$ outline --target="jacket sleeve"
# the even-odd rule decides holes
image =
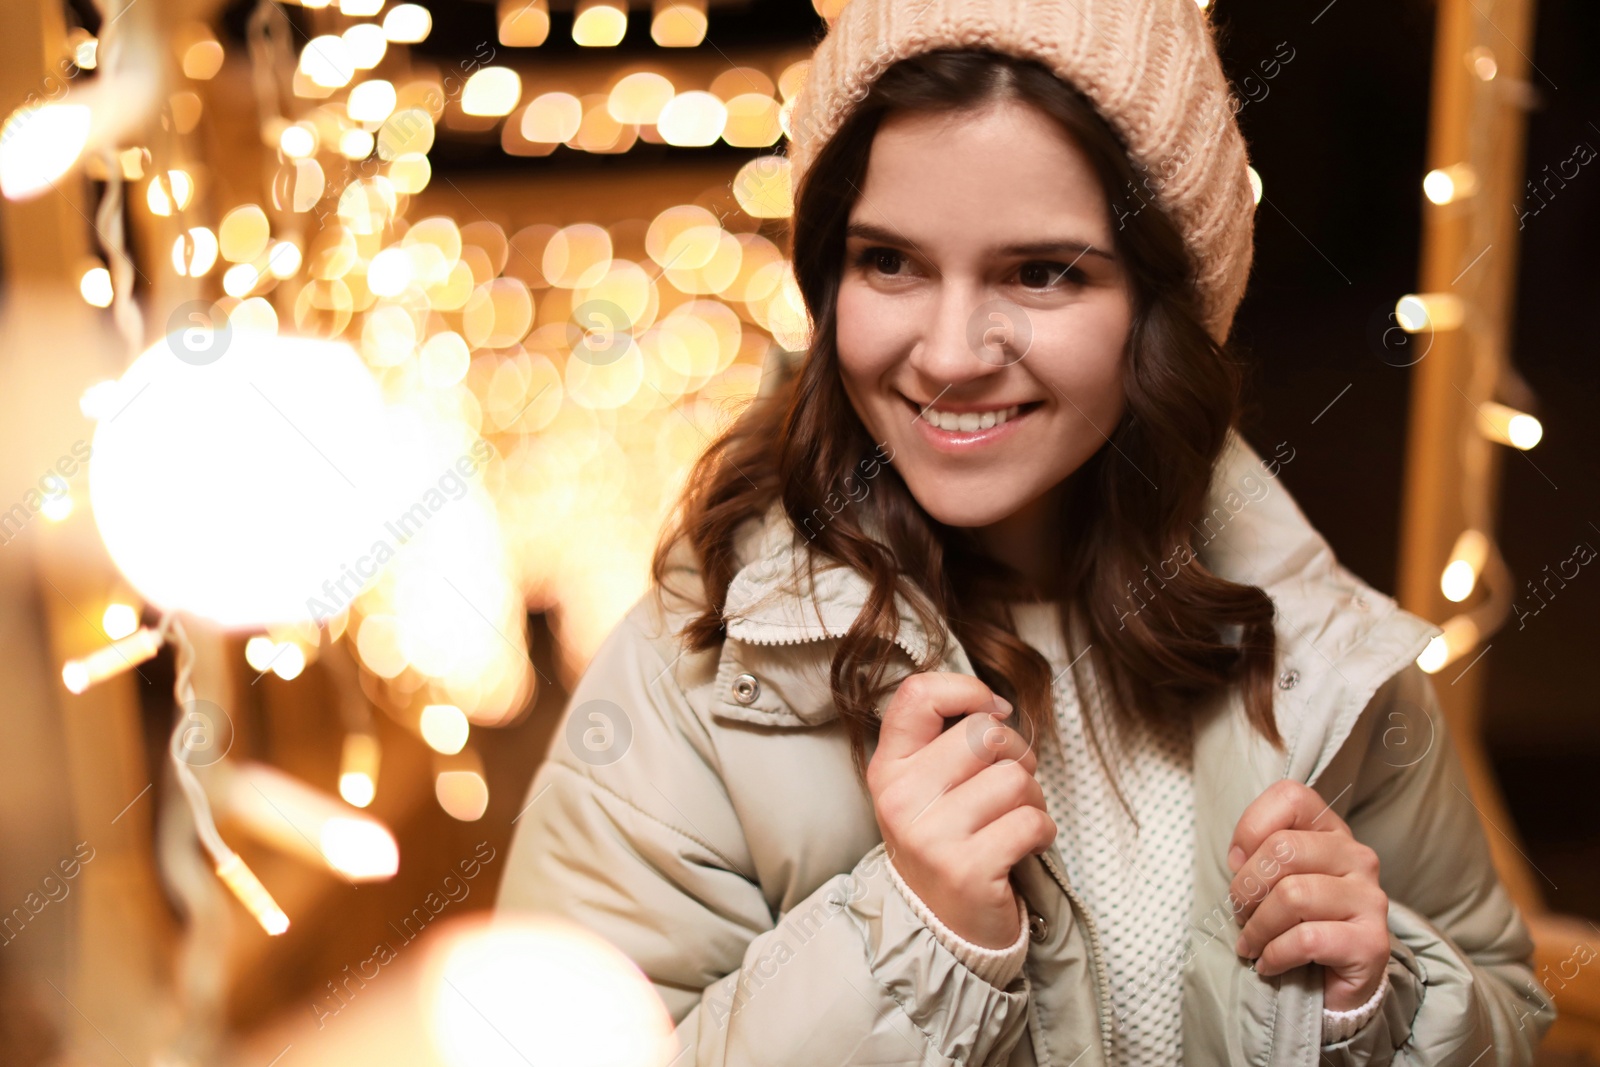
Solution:
[[[1376,716],[1347,821],[1356,837],[1378,851],[1381,883],[1389,897],[1390,959],[1387,972],[1391,987],[1378,1012],[1347,1040],[1322,1047],[1322,1064],[1332,1067],[1391,1064],[1522,1067],[1533,1063],[1535,1049],[1556,1016],[1553,1000],[1534,978],[1532,937],[1494,869],[1486,835],[1429,675],[1410,664],[1384,687],[1365,713]]]
[[[630,615],[605,642],[579,682],[518,819],[498,900],[500,911],[533,910],[565,918],[603,937],[631,958],[650,980],[675,1024],[679,1045],[671,1066],[844,1063],[943,1065],[1003,1064],[1027,1027],[1029,980],[1020,973],[1002,989],[967,967],[930,930],[891,880],[882,842],[781,915],[775,915],[756,877],[743,833],[716,766],[715,746],[668,665]],[[616,720],[612,740],[627,732],[628,741],[599,757],[571,741],[597,713]]]

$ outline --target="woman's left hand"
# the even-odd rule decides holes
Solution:
[[[1387,922],[1388,896],[1379,885],[1379,858],[1373,849],[1355,839],[1348,826],[1311,787],[1286,778],[1269,787],[1243,811],[1230,844],[1228,863],[1235,875],[1229,887],[1230,904],[1243,928],[1235,951],[1256,960],[1256,972],[1269,977],[1310,962],[1324,964],[1324,1008],[1338,1012],[1362,1006],[1379,987],[1390,956],[1390,935]]]

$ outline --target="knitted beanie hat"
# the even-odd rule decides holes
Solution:
[[[1246,286],[1252,254],[1255,197],[1249,180],[1247,149],[1238,125],[1207,17],[1194,0],[849,0],[816,50],[790,117],[791,188],[799,189],[806,170],[880,74],[898,60],[936,49],[982,49],[1038,60],[1082,93],[1121,138],[1143,188],[1110,191],[1130,212],[1150,200],[1176,223],[1194,263],[1204,325],[1219,344],[1225,341]]]

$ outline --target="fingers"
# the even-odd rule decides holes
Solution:
[[[1047,813],[1043,791],[1037,779],[1023,769],[1021,763],[1005,762],[986,768],[940,798],[939,803],[951,803],[954,828],[961,834],[973,834],[1015,808],[1029,805]]]
[[[1057,827],[1048,814],[1039,808],[1029,805],[1014,808],[993,821],[975,835],[975,839],[994,849],[1004,863],[1011,867],[1027,856],[1045,852],[1057,837]]]
[[[917,767],[918,772],[953,787],[969,779],[991,765],[1015,762],[1031,776],[1037,764],[1037,758],[1030,745],[1009,722],[988,713],[973,713],[954,725],[907,760],[907,765]]]
[[[920,672],[911,675],[902,682],[883,713],[876,756],[888,760],[904,759],[918,752],[941,735],[947,717],[975,712],[1010,711],[1009,703],[998,697],[977,677],[951,672]]]
[[[1296,874],[1318,873],[1344,877],[1355,877],[1372,884],[1378,883],[1378,855],[1369,846],[1343,834],[1301,830],[1277,830],[1267,836],[1255,853],[1236,872],[1229,886],[1229,899],[1235,915],[1241,923],[1247,922],[1265,898],[1283,878]]]
[[[1255,854],[1269,835],[1278,830],[1287,829],[1341,832],[1350,836],[1349,828],[1313,788],[1292,779],[1282,779],[1269,787],[1247,806],[1236,825],[1228,853],[1230,870],[1237,871],[1249,857]]]
[[[1267,944],[1256,961],[1255,969],[1258,974],[1271,977],[1313,961],[1330,969],[1325,976],[1325,986],[1374,989],[1379,982],[1388,951],[1388,931],[1371,924],[1329,920],[1300,923]],[[1354,1007],[1366,999],[1347,996],[1340,998]]]
[[[1348,923],[1387,910],[1387,897],[1380,888],[1354,879],[1321,873],[1300,873],[1286,876],[1269,892],[1243,927],[1237,947],[1240,955],[1257,956],[1272,942],[1288,933],[1298,924],[1326,922]]]

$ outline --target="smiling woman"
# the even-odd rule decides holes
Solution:
[[[1528,1063],[1554,1007],[1530,985],[1532,940],[1501,885],[1418,655],[1438,630],[1345,570],[1275,478],[1285,454],[1263,461],[1236,432],[1241,377],[1226,342],[1250,265],[1255,198],[1206,15],[1189,0],[1062,5],[1042,0],[851,0],[819,49],[792,116],[793,264],[812,327],[808,351],[705,452],[653,560],[655,583],[585,670],[513,842],[500,906],[565,912],[624,948],[656,985],[695,1064],[910,1062],[972,1065],[1371,1064]],[[1440,743],[1398,767],[1384,747],[1404,713],[1424,712]],[[869,491],[839,495],[841,480],[876,455],[885,460]],[[573,745],[586,720],[627,741],[614,752]]]

